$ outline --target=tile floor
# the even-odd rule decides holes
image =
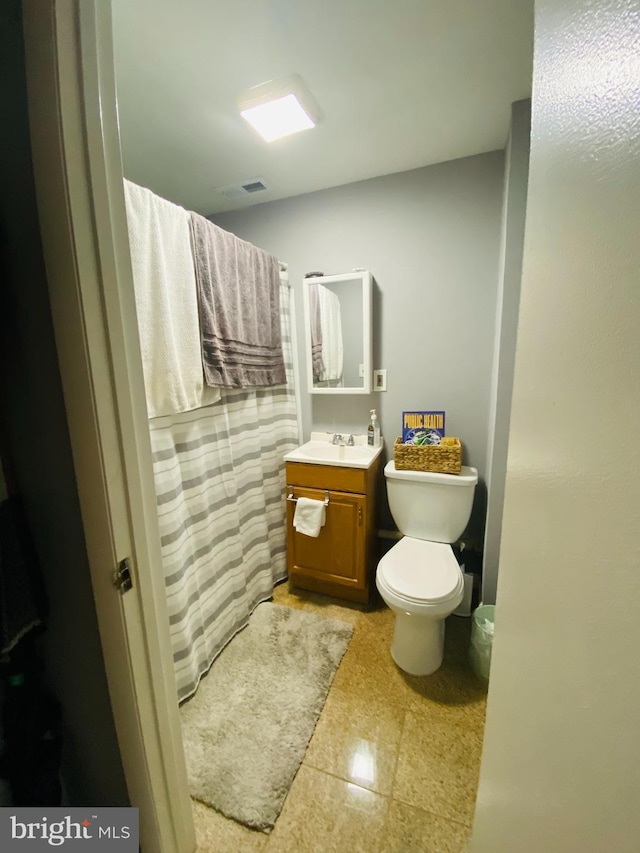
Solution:
[[[404,675],[394,664],[389,653],[394,615],[381,603],[372,610],[307,592],[291,590],[286,582],[275,589],[274,602],[348,621],[354,625],[353,637],[338,670],[307,751],[275,827],[269,835],[248,829],[194,801],[194,815],[199,853],[402,853],[455,853],[466,850],[472,822],[483,734],[486,693],[467,665],[470,620],[452,616],[447,621],[444,666],[429,678]]]

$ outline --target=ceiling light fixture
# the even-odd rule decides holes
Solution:
[[[242,117],[268,142],[314,127],[320,118],[320,109],[302,80],[297,74],[288,78],[268,81],[243,92],[238,98],[238,104]]]

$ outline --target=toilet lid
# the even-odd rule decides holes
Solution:
[[[415,601],[428,600],[436,603],[445,600],[458,591],[461,583],[461,571],[450,545],[403,537],[380,561],[378,569],[381,573],[384,581],[391,591],[404,598]]]

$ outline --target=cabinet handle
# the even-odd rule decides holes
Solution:
[[[358,526],[362,526],[363,515],[362,508],[360,505],[358,508]]]

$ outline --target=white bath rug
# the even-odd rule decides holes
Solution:
[[[256,608],[247,627],[236,636],[215,661],[193,697],[181,707],[181,719],[191,796],[249,827],[269,832],[273,826],[303,757],[337,669],[353,630],[349,624],[271,603],[263,603]]]

